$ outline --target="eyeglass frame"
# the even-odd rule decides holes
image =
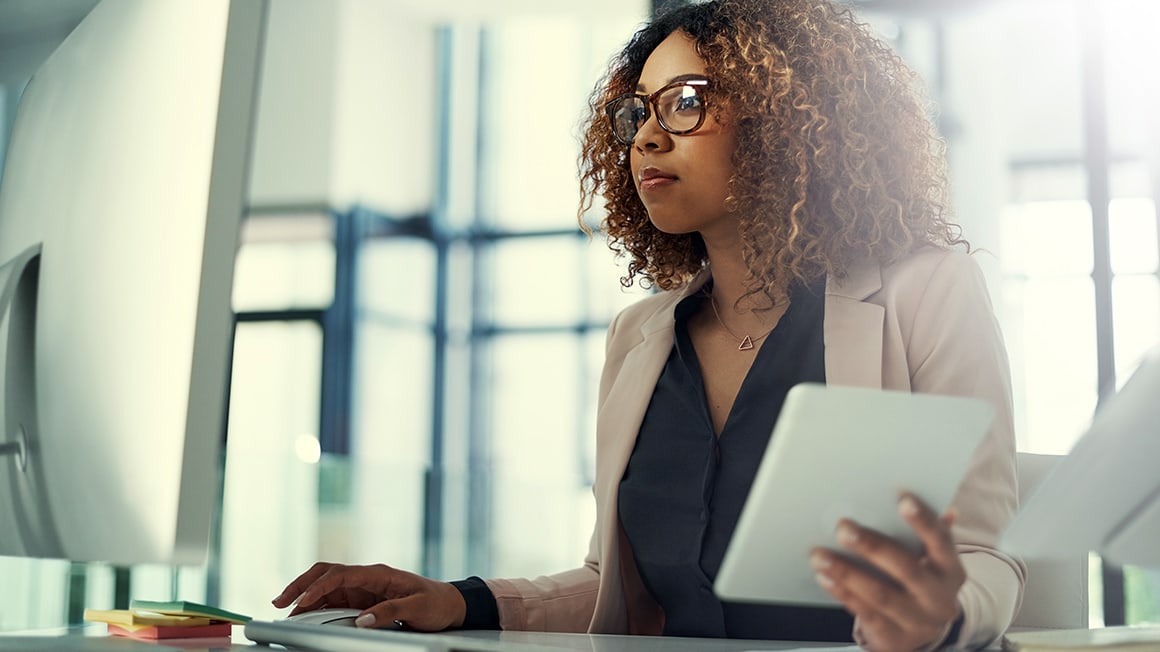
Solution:
[[[623,145],[632,146],[639,131],[639,126],[630,141],[624,142],[617,133],[614,107],[621,102],[629,98],[636,98],[641,99],[647,113],[641,123],[641,127],[648,121],[651,115],[655,115],[658,123],[665,132],[674,135],[686,135],[694,132],[702,126],[705,120],[707,107],[702,96],[702,102],[699,119],[693,127],[683,130],[674,130],[666,124],[657,106],[657,99],[665,92],[680,86],[709,87],[713,83],[707,78],[691,78],[675,81],[666,85],[651,94],[633,93],[625,93],[606,102],[604,106],[615,139]]]

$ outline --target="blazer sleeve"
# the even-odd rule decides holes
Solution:
[[[599,579],[599,562],[590,550],[583,567],[533,579],[490,579],[485,581],[496,599],[502,630],[518,630],[585,633],[593,615]]]
[[[586,632],[593,617],[599,585],[601,565],[599,539],[599,532],[594,530],[583,566],[575,569],[531,579],[488,579],[486,583],[496,599],[501,629],[512,630],[565,632]],[[610,355],[622,313],[613,320],[608,329],[606,340],[606,360],[600,383],[598,402],[603,405],[619,366]]]
[[[996,411],[992,427],[978,449],[953,503],[957,512],[953,533],[968,578],[958,594],[964,617],[958,640],[945,642],[959,648],[980,648],[996,642],[1010,624],[1020,604],[1027,570],[1022,561],[996,549],[999,535],[1018,508],[1012,393],[1008,357],[981,271],[971,257],[957,252],[940,257],[915,305],[906,350],[913,392],[978,397],[991,403]]]

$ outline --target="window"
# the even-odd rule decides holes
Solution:
[[[1101,383],[1122,384],[1143,353],[1160,342],[1156,192],[1160,173],[1154,168],[1158,144],[1149,134],[1158,103],[1157,80],[1142,67],[1157,56],[1157,45],[1141,30],[1158,7],[1138,0],[1118,0],[1108,3],[1060,3],[1047,10],[1033,2],[1005,3],[941,18],[942,98],[943,123],[954,126],[947,134],[956,204],[970,239],[988,251],[979,258],[996,260],[992,289],[1011,357],[1016,405],[1016,428],[1020,450],[1065,454],[1084,431],[1098,403]],[[1093,623],[1141,622],[1158,619],[1156,575],[1095,566],[1091,597]]]
[[[621,291],[617,263],[599,238],[591,240],[577,228],[579,123],[587,109],[587,97],[609,58],[631,34],[639,17],[630,15],[619,19],[586,21],[540,16],[450,27],[444,35],[450,69],[448,121],[455,136],[446,144],[449,195],[436,232],[448,253],[446,397],[443,442],[445,472],[442,551],[429,570],[448,578],[472,574],[507,576],[536,575],[579,566],[586,551],[594,515],[591,493],[596,393],[606,325],[618,310],[643,295],[642,291]],[[527,52],[554,52],[549,68]]]

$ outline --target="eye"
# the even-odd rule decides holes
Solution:
[[[678,98],[674,105],[673,110],[678,113],[685,112],[699,112],[703,105],[702,98],[693,91],[685,91],[687,93]]]

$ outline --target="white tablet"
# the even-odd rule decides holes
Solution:
[[[718,596],[727,601],[821,605],[837,603],[817,585],[809,560],[809,552],[817,546],[840,550],[833,535],[838,521],[845,516],[902,541],[917,551],[922,548],[916,534],[897,512],[900,493],[909,490],[941,514],[948,508],[976,450],[989,429],[994,408],[978,399],[802,383],[789,391],[713,586]]]

